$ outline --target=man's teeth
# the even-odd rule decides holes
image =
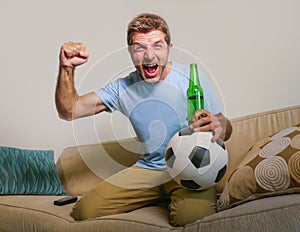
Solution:
[[[145,72],[149,74],[150,75],[154,74],[157,70],[158,66],[157,64],[145,64],[144,66]]]

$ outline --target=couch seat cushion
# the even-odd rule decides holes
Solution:
[[[68,231],[76,231],[80,232],[85,231],[93,232],[100,231],[154,231],[182,231],[182,228],[173,228],[168,221],[168,213],[166,208],[160,207],[150,207],[144,208],[128,213],[103,217],[94,219],[90,219],[78,222],[73,219],[70,215],[70,213],[74,204],[71,204],[63,206],[57,206],[53,205],[53,201],[60,198],[62,196],[39,196],[41,195],[29,196],[20,195],[16,196],[0,196],[0,216],[1,220],[0,227],[0,231],[6,232],[9,231],[15,232],[16,231],[40,232],[57,231],[61,232]]]
[[[265,198],[257,199],[220,212],[207,217],[194,223],[187,225],[184,229],[185,232],[196,231],[209,231],[232,232],[237,231],[258,232],[271,231],[282,232],[299,231],[300,225],[300,194],[287,194],[289,195],[284,195]]]
[[[300,194],[285,195],[255,200],[212,215],[185,226],[176,228],[169,225],[167,208],[161,207],[146,207],[129,213],[109,216],[94,219],[90,219],[79,222],[74,221],[70,214],[73,204],[59,207],[53,205],[53,201],[59,197],[55,196],[0,196],[0,216],[1,220],[0,227],[0,231],[7,232],[23,231],[34,232],[36,231],[41,232],[55,231],[59,232],[72,231],[106,232],[113,231],[129,231],[133,232],[138,231],[151,231],[155,232],[160,231],[220,231],[224,232],[229,231],[245,231],[249,232],[268,231],[278,231],[282,232],[289,231],[296,231],[300,226]]]

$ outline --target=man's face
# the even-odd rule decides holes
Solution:
[[[167,64],[168,64],[168,58],[170,49],[173,45],[167,45],[165,38],[165,34],[158,30],[153,30],[146,33],[135,33],[132,38],[133,44],[129,49],[131,56],[133,62],[136,68],[140,73],[144,80],[149,83],[157,83],[160,81],[164,80],[168,73],[170,68]]]

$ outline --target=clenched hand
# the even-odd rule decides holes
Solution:
[[[68,42],[64,44],[63,44],[60,51],[60,64],[62,67],[66,67],[73,68],[87,62],[89,55],[84,44],[76,42]]]

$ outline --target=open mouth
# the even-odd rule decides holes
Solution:
[[[148,76],[155,76],[158,69],[158,65],[156,64],[146,64],[142,66],[144,67],[143,68],[145,72]]]

